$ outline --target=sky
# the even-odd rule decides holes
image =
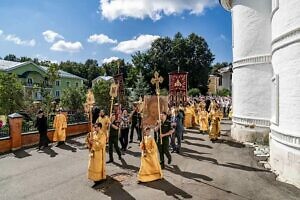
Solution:
[[[179,31],[186,37],[193,32],[205,38],[215,58],[215,62],[232,62],[232,52],[231,15],[220,6],[217,0],[0,0],[0,57],[10,54],[14,54],[18,57],[24,56],[57,62],[69,60],[80,62],[84,62],[88,59],[96,59],[99,64],[120,58],[130,62],[132,54],[138,51],[145,51],[151,46],[151,42],[160,37],[172,37]]]

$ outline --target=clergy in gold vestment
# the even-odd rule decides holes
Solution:
[[[193,127],[193,118],[195,117],[195,113],[193,107],[190,105],[188,105],[185,109],[185,113],[184,124],[185,128],[189,128]]]
[[[196,103],[195,102],[193,109],[195,114],[194,125],[200,125],[199,122],[200,124],[199,120],[200,108],[200,104]]]
[[[138,181],[141,182],[148,182],[158,180],[163,178],[163,174],[162,173],[161,168],[158,157],[158,149],[154,139],[150,136],[150,129],[151,128],[147,127],[144,132],[143,141],[142,141],[140,146],[142,151],[140,169],[138,175]]]
[[[205,108],[206,106],[207,105],[203,102],[201,102],[199,106],[200,107],[199,110],[199,119],[200,131],[201,133],[206,132],[207,132],[209,127],[208,120],[208,113]]]
[[[108,116],[106,116],[104,110],[101,110],[99,114],[99,118],[96,121],[96,123],[101,123],[102,125],[101,131],[102,130],[108,137],[108,130],[110,122],[110,120]]]
[[[58,141],[59,143],[63,143],[66,139],[66,134],[67,122],[66,118],[64,114],[62,114],[62,109],[60,108],[57,115],[55,116],[53,124],[53,127],[55,130],[53,137],[53,141],[55,142]]]
[[[220,112],[219,106],[218,104],[214,104],[214,106],[211,110],[209,114],[210,116],[211,121],[209,133],[209,137],[211,141],[214,141],[218,139],[219,136],[220,138],[221,124],[220,126],[221,122],[220,124],[222,117],[223,119],[223,114],[221,110]]]
[[[89,152],[90,160],[89,158],[88,173],[88,179],[92,180],[96,183],[101,180],[106,179],[106,172],[105,168],[106,152],[105,150],[106,146],[106,134],[101,130],[102,126],[101,123],[96,123],[94,126],[94,132],[90,133],[90,135],[87,140],[88,144]]]

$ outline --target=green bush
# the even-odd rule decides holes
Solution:
[[[193,88],[188,91],[188,95],[194,97],[199,95],[200,94],[200,90],[197,88]]]
[[[227,89],[221,89],[223,90],[219,90],[217,93],[218,96],[231,96],[231,91]]]

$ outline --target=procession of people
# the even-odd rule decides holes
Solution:
[[[132,110],[129,114],[127,108],[122,108],[119,115],[113,111],[110,115],[106,114],[104,110],[100,110],[99,115],[93,126],[93,130],[87,137],[87,144],[89,152],[88,178],[97,184],[106,178],[106,164],[114,163],[113,148],[119,160],[123,159],[122,155],[125,155],[130,143],[134,143],[135,137],[141,149],[141,156],[140,169],[137,175],[137,182],[146,182],[158,180],[163,178],[163,173],[162,171],[167,163],[168,165],[172,163],[172,153],[176,153],[180,154],[181,146],[186,129],[191,128],[198,129],[200,134],[208,134],[211,141],[214,142],[220,137],[221,128],[220,127],[221,121],[224,116],[228,116],[230,111],[231,99],[227,97],[200,96],[195,98],[189,98],[189,102],[184,106],[182,105],[169,107],[167,112],[160,111],[159,118],[153,126],[150,126],[146,118],[147,125],[143,125],[143,111],[140,107],[141,102],[134,102]],[[106,145],[108,149],[109,158],[106,162],[106,155],[105,157]],[[165,163],[165,157],[168,159]]]
[[[137,102],[133,102],[132,107],[124,107],[119,103],[114,104],[114,100],[118,95],[118,85],[112,84],[110,93],[111,99],[111,108],[109,113],[106,113],[105,108],[100,108],[96,106],[92,92],[88,92],[86,105],[90,120],[91,130],[86,137],[86,145],[89,151],[88,178],[98,184],[106,179],[106,164],[115,163],[114,154],[115,150],[118,160],[122,160],[127,151],[129,144],[134,145],[134,138],[136,138],[141,150],[140,167],[137,177],[137,182],[148,182],[158,180],[163,178],[163,174],[162,170],[165,169],[166,162],[169,166],[172,162],[172,153],[181,154],[181,146],[184,139],[184,133],[189,129],[198,129],[200,134],[208,134],[210,140],[215,143],[221,135],[221,120],[225,117],[231,117],[232,113],[231,98],[227,97],[206,96],[188,97],[185,102],[168,102],[168,98],[160,97],[159,92],[159,84],[162,79],[157,74],[152,84],[156,84],[156,96],[149,96],[142,101],[141,99]],[[54,130],[52,141],[57,143],[57,147],[65,144],[67,128],[67,120],[62,108],[59,108],[54,118],[53,126]],[[47,119],[44,115],[43,111],[39,109],[36,122],[36,126],[40,134],[39,150],[47,147],[50,141],[47,135]],[[106,160],[106,150],[108,147],[108,160]],[[164,161],[166,156],[167,162]]]

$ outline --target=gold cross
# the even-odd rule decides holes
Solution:
[[[163,80],[163,77],[159,76],[159,73],[156,71],[155,70],[154,76],[155,77],[151,79],[151,83],[156,86],[156,91],[157,95],[159,95],[160,87],[159,89],[159,84],[163,82],[164,78]]]

